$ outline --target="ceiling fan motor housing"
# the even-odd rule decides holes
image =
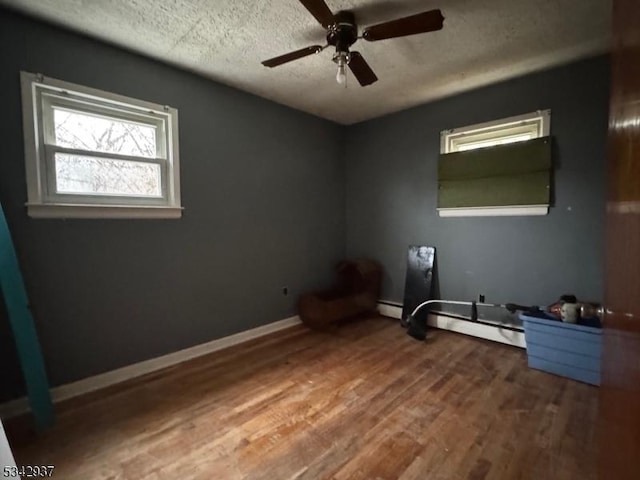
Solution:
[[[349,47],[357,41],[358,37],[358,30],[354,14],[349,11],[339,11],[334,16],[335,22],[329,29],[327,36],[327,43],[336,47],[336,52],[338,53],[342,52],[347,53],[349,52]]]

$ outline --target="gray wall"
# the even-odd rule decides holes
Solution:
[[[402,301],[407,247],[410,243],[436,246],[440,299],[474,300],[481,292],[491,303],[508,301],[544,305],[553,302],[561,293],[572,292],[584,299],[602,300],[603,289],[606,136],[608,113],[609,83],[609,58],[600,57],[473,91],[354,126],[349,129],[346,146],[347,191],[347,255],[365,255],[380,259],[386,271],[383,296],[390,301]],[[555,203],[548,216],[508,218],[439,218],[436,211],[439,134],[441,130],[493,120],[547,108],[552,109],[551,129],[555,142]]]
[[[52,383],[58,385],[288,317],[293,314],[298,292],[319,287],[332,280],[332,267],[344,255],[344,169],[341,157],[344,131],[342,127],[133,54],[0,10],[0,141],[3,149],[0,161],[0,193],[19,256]],[[35,220],[27,217],[19,80],[19,70],[39,72],[52,77],[179,108],[182,200],[186,209],[182,220]],[[22,389],[6,315],[0,306],[0,400],[19,396]],[[282,296],[282,286],[289,286],[289,297]]]

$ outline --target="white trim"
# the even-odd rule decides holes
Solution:
[[[67,384],[52,388],[51,392],[52,400],[56,403],[101,389],[163,369],[170,367],[195,358],[199,357],[286,329],[302,323],[298,316],[288,318],[195,346],[155,358],[134,364]],[[24,397],[0,405],[0,418],[8,418],[29,412],[28,400]]]
[[[495,131],[499,134],[501,129],[508,129],[522,125],[526,125],[532,123],[539,123],[536,138],[550,135],[550,127],[551,109],[546,109],[501,119],[466,126],[458,128],[443,130],[441,133],[441,144],[440,153],[451,153],[451,138],[456,137],[484,135],[482,136],[492,135],[488,132]]]
[[[435,328],[447,330],[514,346],[521,348],[526,348],[526,345],[524,332],[517,332],[512,330],[499,328],[441,315],[433,314],[429,314],[428,321],[428,325]],[[402,307],[379,303],[378,310],[380,314],[391,318],[400,319],[402,315]],[[495,322],[498,326],[500,322],[482,319],[485,321]]]
[[[61,93],[65,95],[70,91],[77,95],[84,97],[91,100],[105,100],[112,104],[116,104],[119,106],[137,110],[142,114],[149,114],[166,115],[167,110],[171,110],[171,107],[126,96],[98,89],[80,85],[49,77],[39,74],[21,71],[21,80],[35,81],[44,87],[48,87],[50,91]]]
[[[91,218],[90,213],[99,213],[98,218],[180,218],[176,213],[181,207],[180,190],[178,126],[178,113],[177,109],[47,77],[43,75],[20,71],[21,82],[25,160],[28,197],[28,214],[36,218]],[[151,125],[156,128],[157,158],[146,158],[130,157],[132,161],[160,164],[162,197],[147,197],[115,195],[93,195],[87,194],[70,196],[56,191],[53,167],[53,154],[57,151],[65,151],[103,158],[124,158],[124,156],[101,152],[92,152],[56,147],[52,130],[52,110],[55,105],[63,105],[78,111],[92,113],[101,112],[104,116],[130,122]],[[118,209],[113,213],[86,208],[87,204],[108,208],[123,203],[137,209]],[[69,212],[77,205],[81,211],[76,215]],[[32,208],[36,206],[47,207],[51,205],[56,208],[48,208],[45,215],[42,208]],[[147,216],[140,211],[147,208],[154,209]],[[57,208],[61,204],[66,204],[64,209]],[[165,209],[152,208],[160,206]]]
[[[495,207],[475,207],[453,208],[437,208],[439,217],[472,217],[495,216],[540,216],[547,215],[549,211],[549,205],[534,205],[530,206],[517,206]]]
[[[391,305],[386,303],[378,303],[377,309],[380,314],[391,318],[400,319],[402,315],[402,307],[400,306]]]
[[[524,332],[519,332],[507,329],[503,329],[486,325],[440,315],[430,314],[428,322],[429,325],[436,328],[447,330],[493,341],[522,348],[526,348],[525,336]]]
[[[504,118],[475,124],[447,130],[442,133],[465,133],[471,131],[475,131],[491,129],[497,126],[501,126],[510,124],[514,124],[541,117],[550,117],[551,113],[551,109],[546,109]],[[550,132],[550,128],[544,128],[542,136],[548,136]],[[548,123],[546,127],[550,126]]]
[[[50,219],[54,218],[75,219],[181,219],[183,207],[148,206],[110,205],[90,205],[68,204],[27,204],[28,213],[31,218],[46,218]]]

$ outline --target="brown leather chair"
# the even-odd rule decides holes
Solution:
[[[333,288],[304,294],[299,298],[298,310],[301,320],[310,327],[316,329],[322,329],[341,320],[363,314],[375,312],[380,293],[382,274],[381,266],[375,261],[367,259],[349,261],[342,261],[337,267],[338,282]]]

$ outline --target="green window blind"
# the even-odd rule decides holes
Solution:
[[[550,205],[552,164],[550,136],[520,142],[473,150],[440,155],[438,171],[438,209],[458,208]]]

